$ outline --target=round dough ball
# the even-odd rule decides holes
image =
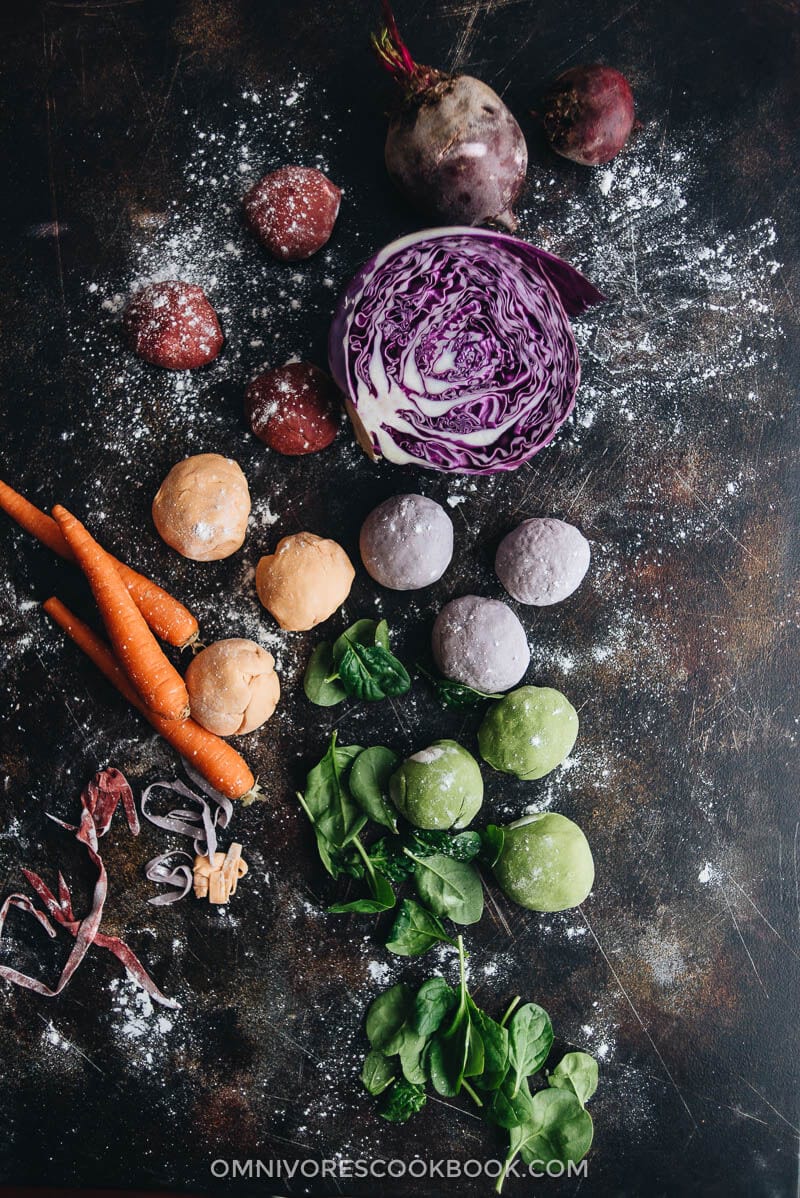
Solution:
[[[434,624],[432,635],[432,651],[437,666],[445,677],[485,693],[507,690],[521,680],[530,662],[530,652],[525,631],[514,612],[501,601],[470,595],[453,600],[442,608]]]
[[[577,528],[563,521],[553,518],[533,518],[525,521],[505,536],[498,547],[495,562],[497,576],[510,595],[522,603],[538,606],[552,605],[565,599],[577,589],[586,574],[590,561],[590,544]]]
[[[417,494],[405,494],[389,498],[372,511],[363,524],[360,535],[360,552],[366,570],[379,585],[395,590],[413,590],[429,586],[441,577],[450,563],[453,553],[453,524],[443,508],[433,500]]]
[[[481,807],[483,798],[483,781],[478,763],[470,753],[455,741],[445,739],[436,741],[429,747],[411,755],[391,777],[389,785],[390,797],[400,813],[414,826],[424,829],[460,829],[469,824]]]
[[[542,912],[555,912],[578,906],[588,896],[594,881],[594,863],[587,839],[577,824],[560,814],[545,812],[528,816],[505,827],[503,848],[494,867],[495,877],[506,896],[525,908]]]
[[[256,586],[260,600],[284,630],[301,631],[308,630],[330,617],[345,601],[351,589],[355,571],[346,553],[337,542],[306,532],[283,537],[273,554],[261,558],[256,569]]]
[[[534,780],[547,774],[566,758],[574,746],[578,731],[578,717],[574,708],[560,691],[545,687],[526,686],[517,689],[492,705],[481,723],[478,733],[479,748],[483,759],[496,769],[526,780]]]
[[[280,694],[280,686],[272,655],[255,642],[247,639],[231,638],[212,643],[194,657],[187,669],[185,679],[189,695],[192,718],[208,730],[220,736],[238,735],[253,731],[267,721],[275,710]]]
[[[210,561],[226,558],[239,549],[244,541],[251,504],[247,482],[241,469],[235,461],[214,452],[189,457],[178,463],[170,470],[153,500],[152,515],[157,531],[164,541],[185,557],[197,561]]]

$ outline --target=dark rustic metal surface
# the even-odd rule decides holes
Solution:
[[[585,586],[563,606],[524,615],[535,651],[530,679],[562,687],[582,713],[573,768],[532,786],[488,778],[487,811],[501,818],[543,801],[581,821],[595,850],[598,883],[582,914],[539,918],[493,896],[481,926],[468,932],[475,992],[494,1011],[518,992],[544,1004],[564,1040],[603,1055],[588,1180],[536,1183],[536,1193],[790,1195],[798,1188],[798,817],[795,762],[794,398],[797,386],[799,10],[795,2],[705,3],[410,2],[399,7],[411,42],[428,61],[481,74],[524,117],[546,79],[569,63],[599,57],[630,73],[646,129],[618,177],[631,199],[604,256],[600,178],[547,156],[529,119],[530,184],[521,231],[587,268],[613,302],[584,321],[580,418],[526,471],[468,485],[372,466],[355,452],[347,429],[333,449],[312,460],[276,460],[248,437],[240,419],[241,387],[262,365],[296,353],[321,361],[334,292],[369,251],[416,224],[385,180],[381,158],[386,90],[364,46],[375,9],[368,3],[110,2],[8,5],[2,18],[2,475],[45,506],[60,499],[97,528],[107,544],[168,585],[200,613],[206,637],[257,634],[272,648],[280,641],[253,599],[248,569],[279,535],[303,527],[338,538],[355,558],[359,523],[374,502],[399,489],[456,499],[457,561],[439,585],[417,598],[379,596],[409,661],[442,601],[465,590],[500,595],[490,565],[497,538],[523,515],[572,517],[593,541],[594,565]],[[381,1123],[358,1083],[362,1011],[387,977],[422,978],[432,966],[389,959],[369,921],[323,916],[329,889],[292,795],[336,720],[344,742],[388,742],[405,752],[437,734],[471,736],[475,721],[439,711],[422,686],[397,705],[319,713],[298,691],[302,663],[316,637],[283,637],[281,714],[243,745],[269,797],[235,817],[252,871],[226,915],[191,902],[171,911],[148,908],[141,864],[169,840],[149,827],[136,843],[117,825],[105,850],[112,878],[106,929],[124,933],[162,986],[184,1004],[178,1016],[146,1011],[108,956],[95,951],[55,1003],[5,986],[0,993],[0,1182],[184,1189],[239,1195],[269,1192],[270,1182],[212,1181],[211,1160],[502,1156],[500,1141],[470,1114],[436,1102],[406,1128]],[[54,590],[88,614],[92,608],[72,571],[4,523],[0,527],[0,637],[3,677],[0,881],[17,890],[22,864],[90,886],[80,853],[44,812],[74,815],[80,786],[104,762],[116,764],[136,785],[174,772],[174,760],[34,606]],[[167,263],[170,212],[180,228],[173,259],[208,286],[229,337],[224,357],[180,392],[174,378],[131,361],[119,340],[114,296]],[[235,455],[249,477],[258,518],[240,555],[209,567],[178,560],[153,534],[148,503],[176,459],[204,449]],[[269,262],[238,225],[237,202],[249,178],[290,158],[311,163],[318,153],[347,194],[329,255],[294,271]],[[486,1179],[454,1182],[283,1182],[284,1193],[487,1194]],[[54,979],[68,948],[15,921],[2,955]],[[653,232],[665,180],[692,160],[670,218]],[[649,213],[636,204],[631,163],[641,162],[658,202]],[[347,614],[373,612],[376,590],[360,571]],[[704,246],[730,269],[709,286]]]

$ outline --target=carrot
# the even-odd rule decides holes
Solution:
[[[93,539],[84,526],[61,505],[53,507],[53,515],[88,581],[98,606],[115,653],[133,685],[147,706],[160,716],[173,720],[183,720],[189,715],[189,697],[183,678],[165,656],[108,555]]]
[[[71,613],[58,598],[52,597],[43,605],[46,612],[87,655],[114,686],[150,723],[156,731],[184,757],[190,761],[214,788],[232,799],[241,798],[252,800],[257,789],[252,773],[243,759],[232,746],[190,719],[180,722],[165,720],[148,709],[134,690],[110,649],[85,623]]]
[[[109,555],[145,619],[157,636],[181,650],[195,642],[199,631],[197,620],[184,606],[151,580]],[[0,480],[0,507],[25,530],[61,557],[74,561],[74,557],[56,521]]]

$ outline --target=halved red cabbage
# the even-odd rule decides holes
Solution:
[[[386,246],[358,271],[339,300],[329,336],[330,370],[345,398],[360,444],[372,457],[444,471],[480,474],[515,469],[548,444],[573,408],[580,375],[578,352],[569,319],[605,297],[582,275],[562,260],[515,238],[487,229],[448,227],[411,234]]]

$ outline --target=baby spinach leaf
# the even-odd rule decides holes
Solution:
[[[476,831],[468,831],[452,834],[446,831],[415,829],[411,835],[408,846],[418,857],[425,857],[437,853],[455,860],[468,862],[474,859],[481,850],[481,834]]]
[[[402,844],[399,838],[393,837],[383,837],[371,846],[369,852],[369,858],[374,869],[393,882],[400,882],[408,878],[414,873],[415,863],[403,853]]]
[[[544,1164],[558,1162],[564,1164],[577,1163],[588,1153],[593,1137],[593,1123],[591,1117],[572,1092],[555,1088],[539,1090],[532,1098],[533,1120],[527,1129],[534,1134],[524,1137],[520,1144],[519,1153],[527,1165],[541,1160]]]
[[[477,706],[485,700],[498,700],[504,697],[502,693],[484,693],[457,682],[444,678],[418,662],[417,669],[430,683],[437,697],[444,706],[459,711],[467,711]]]
[[[399,1048],[399,1057],[403,1074],[407,1081],[417,1085],[425,1085],[427,1078],[423,1062],[423,1057],[428,1044],[428,1038],[415,1033],[408,1029]]]
[[[598,1063],[591,1055],[581,1052],[573,1052],[565,1055],[556,1067],[548,1076],[549,1087],[562,1089],[573,1092],[583,1106],[594,1094],[598,1085]]]
[[[453,1097],[459,1093],[463,1081],[469,1045],[468,1033],[469,1023],[466,1018],[459,1018],[452,1028],[432,1040],[428,1055],[428,1066],[431,1082],[438,1093],[446,1097]]]
[[[437,916],[449,918],[458,924],[467,925],[477,922],[481,918],[484,902],[483,887],[477,870],[471,864],[451,859],[437,853],[422,859],[406,849],[407,854],[415,861],[414,882],[420,898]]]
[[[393,1062],[380,1050],[374,1049],[369,1052],[365,1058],[361,1076],[364,1087],[371,1094],[376,1096],[380,1094],[395,1080],[396,1068]]]
[[[533,1118],[532,1098],[527,1078],[523,1079],[516,1092],[512,1094],[514,1084],[513,1075],[507,1073],[500,1086],[493,1092],[486,1110],[487,1117],[499,1126],[509,1130],[531,1122]]]
[[[339,677],[346,692],[353,697],[368,701],[377,701],[387,697],[395,697],[405,694],[411,687],[410,677],[402,664],[391,652],[380,645],[364,646],[356,642],[351,642],[338,664]]]
[[[333,706],[341,702],[347,697],[346,692],[337,677],[330,644],[322,641],[312,653],[304,674],[303,685],[306,696],[314,704],[325,707]]]
[[[344,779],[346,769],[362,750],[360,746],[339,746],[334,731],[328,750],[318,764],[308,773],[303,800],[303,805],[317,832],[323,836],[333,850],[342,849],[356,836],[366,822],[366,818],[350,794]]]
[[[374,633],[374,643],[388,650],[390,649],[389,630],[387,621],[382,618],[376,625]]]
[[[403,1123],[420,1110],[425,1104],[427,1099],[423,1085],[411,1083],[403,1078],[393,1084],[386,1094],[379,1112],[382,1118],[390,1122]]]
[[[541,1007],[533,1003],[529,1003],[517,1008],[509,1024],[509,1060],[513,1081],[512,1096],[519,1087],[523,1078],[528,1077],[542,1067],[550,1051],[553,1041],[553,1030],[549,1016]]]
[[[405,956],[420,956],[438,943],[446,943],[456,947],[456,942],[448,937],[442,924],[435,915],[413,900],[405,899],[401,902],[398,912],[386,943],[386,947],[395,954]]]
[[[505,837],[504,828],[490,824],[480,832],[481,846],[478,856],[481,863],[490,869],[494,866],[502,853]]]
[[[390,776],[398,766],[400,759],[391,749],[380,746],[373,746],[362,751],[353,761],[348,780],[351,794],[367,816],[375,822],[387,827],[393,832],[397,832],[397,812],[388,798],[388,785]]]
[[[411,1025],[418,1034],[429,1037],[436,1033],[447,1015],[455,1006],[458,1000],[456,991],[440,976],[434,976],[423,983],[416,995],[413,1013],[410,1020]]]
[[[328,913],[333,914],[360,913],[365,914],[379,914],[394,907],[396,900],[395,894],[388,882],[379,876],[376,880],[375,890],[371,897],[363,897],[348,901],[332,904],[327,909]]]
[[[390,1056],[397,1052],[402,1041],[401,1032],[414,1008],[414,993],[405,983],[398,983],[384,992],[375,999],[368,1010],[366,1020],[366,1031],[371,1047],[380,1050]]]
[[[342,658],[354,642],[368,647],[384,641],[377,641],[378,622],[372,619],[365,618],[358,620],[347,629],[333,642],[332,651],[332,659],[337,669]],[[382,625],[388,630],[385,621],[381,621]],[[387,634],[385,647],[389,648]]]
[[[509,1062],[509,1038],[508,1031],[484,1012],[470,997],[468,1001],[471,1019],[482,1040],[484,1052],[484,1062],[480,1077],[474,1083],[484,1090],[493,1091],[499,1087],[507,1073]]]

